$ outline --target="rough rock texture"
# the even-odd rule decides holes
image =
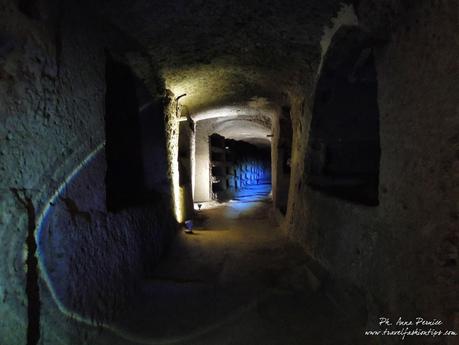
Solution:
[[[57,301],[73,312],[100,322],[111,317],[122,302],[123,291],[132,290],[131,283],[124,275],[137,276],[159,252],[160,242],[151,241],[151,247],[145,248],[157,229],[162,225],[146,206],[127,214],[107,215],[104,209],[104,156],[102,150],[90,166],[74,180],[76,184],[64,190],[54,205],[47,204],[60,185],[80,168],[80,164],[104,142],[105,66],[105,48],[126,48],[131,46],[131,42],[80,6],[74,6],[69,1],[62,6],[49,2],[20,2],[38,5],[37,9],[18,7],[16,2],[0,1],[0,244],[3,249],[3,259],[0,265],[0,343],[8,345],[41,342],[48,344],[60,344],[68,337],[84,337],[70,319],[63,318],[57,309],[45,283],[39,278],[49,274],[51,287],[56,293]],[[49,207],[53,210],[49,213],[46,227],[38,253],[32,245],[41,214]],[[140,230],[135,234],[129,234],[125,225],[127,221],[137,224]],[[104,288],[105,297],[94,303],[100,296],[102,287],[108,284],[110,293]],[[37,267],[36,258],[40,253],[43,265]],[[169,219],[164,211],[160,214],[166,224]],[[142,219],[150,224],[148,228],[143,227]],[[56,242],[58,238],[67,240]],[[76,280],[66,280],[70,276]]]
[[[61,26],[57,23],[31,21],[26,15],[20,13],[14,3],[1,2],[2,57],[0,66],[1,76],[0,82],[1,94],[0,110],[2,123],[0,127],[1,153],[1,240],[6,260],[2,260],[1,269],[2,292],[0,342],[7,344],[25,344],[27,317],[27,301],[29,296],[25,295],[26,268],[24,264],[25,237],[29,226],[35,228],[37,219],[32,219],[12,192],[12,188],[25,189],[25,194],[30,200],[37,215],[46,205],[47,199],[81,160],[103,140],[103,116],[87,116],[91,114],[102,114],[103,100],[103,52],[83,29],[77,34],[71,31],[72,23],[68,22]]]
[[[385,2],[362,1],[358,13],[360,21],[380,40],[380,33],[375,27],[396,25],[385,36],[386,42],[376,41],[373,49],[377,74],[381,149],[379,194],[381,203],[376,207],[358,206],[314,191],[305,185],[304,163],[309,124],[312,116],[308,107],[302,113],[299,100],[292,105],[294,136],[292,158],[293,165],[289,207],[285,225],[292,238],[298,241],[338,279],[356,285],[366,298],[369,315],[368,324],[373,326],[381,315],[413,317],[421,315],[427,318],[438,318],[450,324],[458,307],[458,269],[457,256],[458,248],[457,171],[458,161],[457,154],[458,136],[457,99],[458,87],[451,75],[457,75],[457,47],[455,35],[457,24],[457,3],[453,1]],[[399,13],[395,10],[404,4],[403,21],[397,16],[383,15],[378,9],[384,8],[383,13]],[[399,340],[384,336],[380,341],[389,342]],[[432,342],[445,343],[446,338],[437,338]],[[414,338],[409,340],[418,344],[420,339]]]
[[[168,87],[175,95],[188,94],[182,101],[192,114],[211,108],[248,100],[255,96],[266,97],[275,101],[281,100],[284,94],[298,89],[300,85],[312,82],[314,70],[318,64],[320,52],[319,43],[324,26],[340,7],[340,1],[330,0],[299,1],[295,0],[269,0],[262,3],[253,0],[225,2],[220,1],[180,0],[169,3],[160,3],[138,0],[129,2],[115,1],[103,1],[97,2],[98,11],[147,47],[153,62],[160,69]]]
[[[173,217],[168,194],[164,195],[162,200],[140,206],[131,206],[117,212],[108,212],[106,205],[105,181],[106,163],[104,150],[100,149],[97,153],[74,177],[51,203],[45,218],[39,226],[38,233],[39,254],[42,264],[41,269],[54,295],[65,312],[76,317],[100,323],[107,323],[117,318],[128,308],[130,299],[134,296],[141,281],[149,274],[162,253],[164,244],[169,242],[174,225],[171,221]]]
[[[163,237],[185,217],[179,174],[179,118],[186,115],[196,120],[195,181],[195,201],[208,200],[210,193],[208,135],[217,132],[231,138],[268,146],[272,134],[274,200],[283,194],[284,228],[315,259],[317,278],[330,287],[335,283],[358,300],[342,308],[368,311],[368,326],[373,327],[381,315],[436,318],[458,324],[458,196],[457,43],[457,2],[453,0],[354,0],[355,11],[335,0],[214,1],[188,0],[161,2],[140,0],[130,1],[12,1],[0,0],[0,244],[4,258],[0,264],[0,343],[8,345],[24,344],[112,344],[121,343],[85,324],[75,322],[75,316],[101,323],[113,318],[135,289],[135,285],[161,252]],[[379,206],[362,206],[308,188],[305,164],[310,127],[317,95],[315,88],[328,43],[341,24],[357,25],[370,36],[376,74],[381,157],[379,168]],[[106,50],[129,63],[156,99],[162,99],[165,139],[160,146],[164,187],[163,202],[154,211],[147,203],[112,214],[104,206],[105,132]],[[290,108],[292,140],[281,127],[283,106]],[[291,147],[289,181],[278,176]],[[148,175],[157,167],[150,160],[144,168]],[[382,338],[381,342],[397,342],[396,338]],[[134,225],[135,233],[125,227],[128,222]],[[43,225],[44,232],[37,233],[37,225]],[[288,185],[288,206],[284,210]]]

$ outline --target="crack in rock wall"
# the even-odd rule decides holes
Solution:
[[[74,321],[80,319],[99,324],[114,319],[136,287],[136,283],[151,269],[161,252],[163,244],[176,227],[169,195],[165,195],[159,209],[147,204],[114,214],[105,209],[105,176],[106,162],[104,149],[105,67],[105,48],[123,51],[132,48],[132,42],[83,7],[68,1],[60,7],[53,1],[28,2],[19,9],[15,2],[1,0],[0,5],[0,192],[0,244],[4,249],[0,272],[0,344],[26,344],[28,327],[42,330],[27,343],[68,344],[70,340],[79,344],[93,344],[94,339],[100,337],[101,331]],[[28,309],[35,307],[26,290],[31,266],[27,267],[34,249],[24,244],[30,242],[30,213],[18,202],[15,190],[23,190],[37,213],[37,224],[32,233],[38,242],[40,309],[40,318],[35,315],[28,323]]]

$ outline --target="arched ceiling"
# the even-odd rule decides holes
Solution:
[[[276,111],[276,106],[270,101],[262,97],[255,97],[245,102],[234,103],[233,105],[220,106],[207,109],[196,113],[190,114],[191,118],[195,121],[199,121],[214,118],[236,116],[243,116],[245,117],[250,116],[254,118],[264,119],[269,122],[270,126],[272,116]]]
[[[272,122],[273,116],[277,110],[275,104],[263,97],[255,97],[246,102],[242,102],[229,106],[224,106],[212,108],[190,115],[195,122],[200,121],[205,121],[212,124],[212,133],[216,133],[230,139],[246,141],[257,146],[269,146]]]
[[[287,93],[304,91],[304,85],[313,78],[320,59],[320,40],[326,26],[340,8],[340,2],[336,0],[235,0],[231,1],[211,0],[172,0],[168,1],[138,0],[127,1],[117,0],[102,0],[97,3],[98,11],[116,26],[136,40],[145,48],[149,57],[170,90],[176,95],[187,94],[181,101],[191,114],[227,106],[233,106],[256,97],[262,97],[279,104]]]
[[[260,147],[266,146],[270,146],[270,140],[271,128],[267,128],[263,123],[258,122],[253,119],[245,117],[228,117],[226,118],[219,118],[215,126],[215,132],[227,138],[237,140],[244,141]]]

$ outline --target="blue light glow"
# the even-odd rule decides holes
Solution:
[[[105,146],[105,142],[102,142],[91,152],[86,157],[63,181],[50,198],[45,207],[40,214],[37,220],[37,226],[35,232],[35,238],[37,245],[37,253],[40,270],[43,278],[46,283],[53,298],[61,312],[73,318],[86,323],[93,324],[92,321],[74,313],[64,306],[57,296],[57,294],[50,281],[44,261],[43,248],[40,240],[42,236],[41,236],[46,224],[48,223],[53,207],[58,201],[59,196],[61,196],[65,189],[73,180],[78,174],[84,168],[90,163]]]

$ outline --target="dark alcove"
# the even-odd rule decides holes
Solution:
[[[143,82],[135,76],[129,66],[117,61],[107,54],[106,65],[106,95],[105,102],[106,154],[107,160],[106,189],[107,208],[112,211],[118,211],[127,207],[158,199],[161,194],[168,193],[169,183],[167,169],[167,163],[164,106],[161,98],[153,99]]]
[[[353,202],[371,206],[378,205],[378,186],[380,151],[379,128],[379,113],[377,101],[377,78],[373,58],[372,43],[360,29],[350,26],[341,28],[335,35],[324,60],[315,95],[306,162],[307,183],[312,188],[330,195]]]

